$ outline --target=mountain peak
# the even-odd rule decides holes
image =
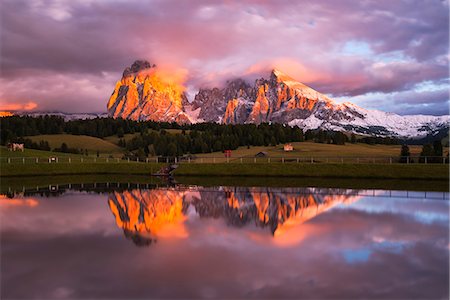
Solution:
[[[128,76],[139,72],[144,70],[152,68],[156,68],[156,66],[154,63],[153,65],[149,62],[145,60],[136,60],[131,66],[126,68],[123,73],[123,77],[127,77]]]
[[[300,82],[278,69],[271,70],[269,79],[264,78],[258,79],[251,85],[241,78],[236,78],[227,82],[225,87],[200,90],[192,103],[187,102],[182,86],[168,82],[163,73],[159,74],[154,65],[144,60],[138,60],[124,70],[124,77],[118,81],[107,105],[109,115],[115,118],[119,117],[142,121],[146,120],[183,123],[213,122],[243,124],[277,123],[300,127],[305,130],[314,129],[349,131],[366,135],[414,137],[420,137],[430,133],[440,132],[448,129],[449,116],[440,117],[422,116],[403,116],[364,109],[350,103],[336,103],[325,95]]]

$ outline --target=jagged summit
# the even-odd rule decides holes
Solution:
[[[368,110],[348,102],[340,104],[335,102],[327,96],[300,82],[278,69],[273,69],[268,79],[260,78],[251,84],[240,78],[227,81],[224,87],[203,88],[199,90],[190,104],[187,100],[183,86],[169,81],[158,74],[158,68],[147,61],[138,60],[124,70],[122,79],[118,81],[107,106],[109,115],[113,117],[129,118],[136,120],[147,120],[183,123],[214,122],[230,124],[259,123],[281,123],[308,129],[322,129],[352,132],[369,135],[419,138],[449,129],[449,116],[405,116],[373,110]]]
[[[159,75],[156,65],[151,65],[148,61],[138,60],[124,70],[122,79],[118,81],[107,105],[109,115],[113,117],[129,118],[136,120],[146,120],[161,121],[185,123],[190,121],[183,111],[183,104],[186,98],[184,91],[184,87],[176,83],[169,83]]]
[[[123,73],[123,77],[129,76],[131,75],[147,69],[156,68],[156,65],[154,64],[150,64],[148,61],[144,60],[136,60],[131,66],[126,68]]]

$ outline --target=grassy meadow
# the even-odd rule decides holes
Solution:
[[[344,145],[325,144],[310,142],[298,142],[292,143],[294,150],[286,153],[283,149],[283,145],[271,146],[240,147],[232,152],[231,158],[246,157],[252,157],[259,152],[267,152],[269,157],[289,157],[293,158],[300,157],[382,157],[398,157],[400,154],[401,145],[371,145],[359,143],[355,144],[348,143]],[[409,146],[412,157],[413,156],[418,156],[422,150],[422,146],[417,145]],[[214,153],[200,154],[196,154],[197,157],[221,157],[224,155],[220,152],[212,152]]]
[[[124,162],[117,163],[111,162],[93,162],[73,163],[69,163],[28,163],[24,164],[18,163],[13,163],[9,164],[5,163],[1,163],[0,174],[2,176],[30,176],[53,175],[73,175],[96,174],[122,174],[145,175],[149,176],[161,169],[163,164],[152,163]]]
[[[42,135],[30,136],[26,137],[37,143],[42,140],[48,141],[51,148],[60,148],[62,143],[66,143],[69,148],[83,149],[87,149],[91,154],[96,154],[97,150],[101,153],[114,154],[121,154],[123,151],[123,149],[114,143],[110,141],[103,139],[89,136],[81,135],[59,134],[53,135]]]

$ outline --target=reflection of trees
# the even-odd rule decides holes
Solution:
[[[279,227],[288,222],[302,223],[325,211],[336,204],[355,200],[357,191],[339,191],[337,196],[334,189],[266,188],[248,188],[244,187],[228,188],[198,188],[186,190],[175,189],[134,190],[111,194],[108,201],[110,208],[116,219],[117,225],[124,230],[125,236],[130,239],[137,245],[146,246],[156,241],[157,236],[169,225],[176,225],[171,234],[181,231],[187,210],[191,206],[201,218],[217,218],[224,219],[229,226],[241,227],[251,224],[264,228],[269,228],[273,235]]]

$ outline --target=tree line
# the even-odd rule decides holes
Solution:
[[[417,161],[419,163],[442,163],[444,155],[442,142],[440,140],[436,140],[431,144],[423,144],[422,149]],[[399,162],[402,163],[414,163],[415,161],[411,157],[409,146],[407,144],[403,144],[401,148]],[[446,159],[446,163],[449,163],[449,153],[447,153]]]
[[[231,125],[212,123],[184,124],[148,121],[136,121],[125,119],[101,118],[65,121],[62,117],[45,115],[37,117],[25,116],[15,116],[0,118],[0,143],[4,145],[10,142],[19,142],[24,143],[25,147],[43,150],[49,150],[72,153],[86,154],[87,150],[70,148],[65,145],[51,150],[47,141],[34,142],[24,137],[46,134],[57,134],[64,133],[76,135],[84,135],[102,138],[115,135],[119,137],[119,145],[127,150],[127,156],[143,157],[151,155],[168,156],[178,156],[186,154],[204,153],[227,150],[233,150],[241,146],[274,146],[282,143],[307,141],[341,145],[347,143],[388,144],[401,144],[400,140],[387,137],[356,137],[354,133],[349,136],[341,132],[326,130],[309,130],[305,132],[297,126],[292,127],[280,124],[243,124]],[[136,134],[131,140],[123,138],[127,134]],[[176,134],[169,132],[173,129],[177,129]],[[427,147],[424,153],[431,153]]]

